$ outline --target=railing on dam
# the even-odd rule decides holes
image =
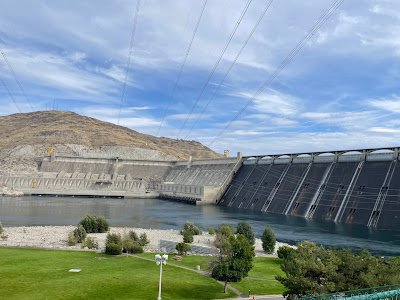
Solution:
[[[385,299],[396,300],[400,299],[400,284],[396,285],[392,285],[376,287],[363,289],[353,290],[329,294],[315,296],[302,298],[298,298],[301,300],[374,300]]]

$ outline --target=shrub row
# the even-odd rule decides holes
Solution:
[[[83,226],[87,233],[100,233],[107,232],[109,229],[109,224],[105,217],[101,216],[87,214],[79,223],[79,224]]]
[[[112,233],[107,233],[106,250],[105,254],[118,255],[122,253],[122,252],[127,253],[143,253],[143,247],[150,243],[147,237],[146,233],[141,234],[139,238],[135,231],[130,231],[126,237],[122,238],[120,234]]]

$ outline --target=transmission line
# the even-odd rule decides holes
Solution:
[[[254,26],[247,38],[245,42],[242,46],[237,55],[228,69],[223,78],[215,89],[213,94],[209,100],[199,116],[194,123],[189,131],[186,135],[184,139],[188,139],[187,138],[197,124],[200,119],[203,115],[208,106],[212,100],[213,100],[223,83],[226,79],[233,67],[236,63],[237,61],[244,49],[247,45],[250,39],[260,23],[273,1],[274,0],[270,0],[267,4],[255,25]]]
[[[118,117],[118,121],[117,123],[119,126],[121,112],[124,99],[126,90],[126,86],[130,67],[133,48],[136,30],[138,16],[139,12],[140,4],[140,0],[137,0],[136,10],[135,13],[133,25],[131,33],[131,37],[128,55],[127,64],[124,80],[122,88],[122,92]]]
[[[207,3],[207,0],[204,0],[200,15],[198,19],[190,42],[188,47],[182,64],[177,78],[173,89],[171,95],[170,95],[168,104],[164,113],[164,115],[156,134],[157,137],[162,126],[164,121],[170,105],[175,92],[176,88],[181,76],[184,67],[189,53],[194,39],[204,11],[205,7]]]
[[[314,35],[318,29],[322,27],[323,25],[339,7],[345,0],[335,0],[327,10],[323,14],[304,37],[298,43],[276,69],[268,78],[254,95],[254,96],[250,98],[246,104],[237,114],[224,128],[217,136],[215,136],[208,146],[209,147],[215,142],[217,138],[223,134],[231,125],[247,108],[265,89],[280,73],[298,53],[304,46]]]
[[[22,112],[18,105],[17,104],[16,100],[15,99],[12,95],[5,82],[0,78],[0,80],[2,83],[4,87],[7,91],[10,97],[20,113],[22,113]]]
[[[177,138],[178,138],[184,128],[186,124],[193,112],[205,90],[214,73],[220,62],[229,45],[241,22],[252,1],[253,0],[248,0],[248,1],[243,10],[235,26],[228,39],[213,68],[210,74],[209,75],[207,80],[203,86],[201,91],[197,98],[196,99],[190,112],[184,122],[177,136]]]
[[[17,76],[8,60],[6,55],[2,48],[0,46],[0,51],[6,64],[8,67],[16,82],[30,107],[31,107],[32,111],[34,111],[34,108],[24,90],[20,82],[17,77]]]

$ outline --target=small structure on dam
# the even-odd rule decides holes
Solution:
[[[243,165],[235,175],[219,201],[219,205],[309,218],[364,225],[373,228],[400,230],[400,180],[399,147],[380,149],[363,149],[327,152],[286,154],[243,157]],[[389,150],[383,153],[377,150]]]

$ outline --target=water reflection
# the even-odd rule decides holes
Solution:
[[[362,226],[341,224],[331,222],[317,221],[296,217],[265,213],[248,211],[233,208],[210,206],[196,206],[176,202],[153,199],[123,199],[44,197],[26,197],[16,198],[0,197],[0,219],[4,226],[61,225],[76,225],[83,216],[87,213],[102,215],[109,219],[112,226],[120,227],[124,226],[163,229],[181,229],[184,223],[188,220],[195,222],[204,230],[225,223],[235,225],[241,220],[249,222],[254,228],[256,235],[260,236],[265,226],[270,226],[274,231],[278,240],[290,243],[295,243],[305,240],[309,240],[321,245],[339,247],[350,247],[357,250],[365,248],[376,254],[393,256],[400,255],[400,232],[379,230],[372,230]]]

